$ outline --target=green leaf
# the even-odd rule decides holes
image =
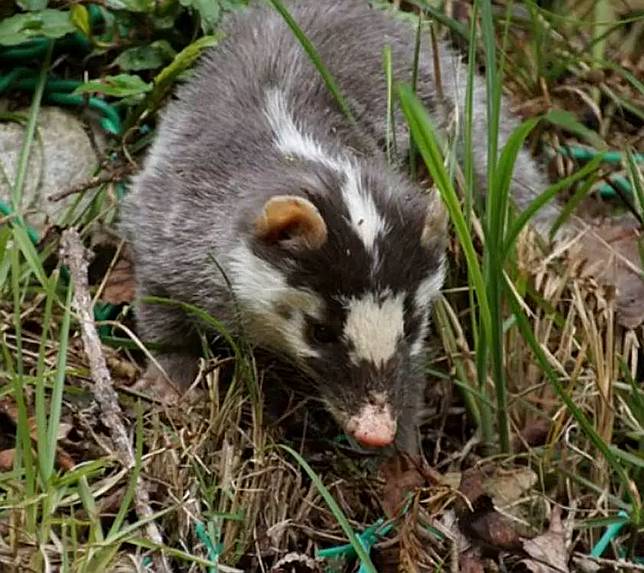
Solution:
[[[552,109],[543,117],[549,122],[585,140],[598,149],[607,149],[606,143],[597,133],[580,123],[571,112],[564,110],[556,109]]]
[[[211,35],[200,38],[185,48],[175,56],[172,62],[157,74],[154,80],[154,90],[150,95],[150,100],[148,103],[148,109],[153,110],[158,106],[168,90],[170,89],[179,75],[192,66],[205,48],[213,46],[219,42],[221,35]]]
[[[181,5],[192,8],[194,10],[198,13],[201,19],[201,26],[204,33],[209,33],[213,31],[215,26],[221,17],[221,7],[219,2],[215,0],[180,0]]]
[[[132,71],[153,70],[159,68],[172,60],[176,53],[170,44],[165,40],[158,40],[148,45],[130,48],[123,51],[113,62],[124,71]]]
[[[106,7],[115,10],[121,10],[140,13],[148,13],[153,11],[154,9],[155,0],[106,0]]]
[[[45,9],[47,6],[48,0],[17,0],[18,6],[24,10],[31,11],[36,11]]]
[[[44,37],[54,39],[59,38],[75,31],[75,28],[71,21],[69,12],[52,9],[46,9],[36,12],[18,14],[0,21],[0,45],[11,46],[19,44],[36,37]]]
[[[613,445],[609,445],[611,452],[615,455],[620,458],[625,462],[631,465],[636,468],[644,469],[644,454],[640,452],[632,453],[619,448]]]
[[[84,34],[88,39],[92,34],[89,13],[86,7],[81,4],[76,4],[70,7],[70,19],[73,25]]]
[[[111,96],[118,97],[124,97],[143,94],[151,91],[152,87],[150,83],[144,82],[138,75],[123,74],[119,74],[115,76],[107,76],[99,80],[95,80],[87,82],[79,86],[74,90],[73,94],[94,93],[100,93]]]

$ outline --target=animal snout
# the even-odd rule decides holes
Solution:
[[[372,404],[370,403],[362,407],[359,413],[351,417],[347,424],[347,430],[360,444],[370,447],[383,447],[393,444],[396,435],[397,423],[388,404]]]

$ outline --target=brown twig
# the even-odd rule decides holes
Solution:
[[[88,278],[88,256],[76,229],[67,229],[62,236],[61,255],[70,272],[74,286],[74,303],[81,329],[83,344],[88,358],[93,382],[92,391],[103,416],[103,421],[109,429],[117,458],[124,467],[131,468],[135,465],[135,456],[122,418],[122,414],[107,366],[92,314],[92,301],[89,293]],[[135,504],[137,513],[142,520],[149,520],[153,514],[150,504],[149,495],[144,481],[140,480],[135,492]],[[149,539],[159,547],[163,544],[162,535],[154,520],[150,520],[145,526]],[[156,571],[167,572],[171,570],[162,552],[156,556]]]
[[[57,202],[71,195],[82,193],[92,188],[108,183],[116,182],[121,180],[126,176],[133,172],[135,165],[127,164],[111,172],[94,177],[93,177],[79,184],[49,196],[48,199],[51,202]]]

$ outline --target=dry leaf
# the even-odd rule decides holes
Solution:
[[[459,567],[460,573],[485,573],[485,568],[481,556],[481,551],[477,548],[472,548],[462,553],[459,557]]]
[[[530,559],[525,559],[521,562],[530,571],[534,573],[568,573],[568,557],[565,544],[565,534],[561,519],[561,507],[555,506],[552,511],[549,528],[547,532],[534,538],[523,541],[523,549],[530,557]]]
[[[520,432],[520,437],[515,437],[513,444],[513,451],[523,451],[526,447],[531,448],[537,447],[545,445],[549,434],[550,428],[552,422],[550,418],[540,418],[534,419],[530,418]]]
[[[594,277],[600,285],[615,288],[617,317],[619,324],[628,328],[635,328],[644,322],[644,277],[638,243],[641,239],[636,222],[629,219],[621,219],[593,227],[571,250],[571,256],[584,261],[583,275]]]
[[[101,300],[114,305],[131,302],[135,298],[136,284],[134,274],[133,263],[125,252],[121,256],[109,273],[106,279],[105,286],[101,294]]]
[[[513,550],[521,547],[521,538],[510,520],[495,509],[490,490],[499,487],[495,482],[496,475],[502,473],[492,466],[470,468],[464,472],[459,489],[463,497],[458,499],[455,504],[455,509],[458,519],[460,530],[464,533],[473,541],[504,550]],[[530,483],[530,479],[519,480],[518,485],[511,486],[511,481],[506,478],[504,482],[500,477],[501,488],[505,487],[514,490],[504,493],[507,501],[507,496],[514,497],[518,492],[523,491],[523,487]]]
[[[388,517],[392,518],[397,515],[408,494],[426,483],[426,477],[420,469],[418,464],[414,463],[409,457],[402,454],[396,454],[384,462],[380,469],[385,482],[382,505],[385,512]]]

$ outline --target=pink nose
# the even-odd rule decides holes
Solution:
[[[362,432],[356,431],[353,435],[356,440],[362,445],[370,447],[384,447],[392,444],[394,440],[394,434],[386,432],[384,433],[378,433],[366,431]]]
[[[371,447],[383,447],[392,444],[395,438],[397,424],[391,413],[390,408],[386,405],[366,404],[358,414],[351,417],[348,422],[346,429],[357,441],[363,445]]]

